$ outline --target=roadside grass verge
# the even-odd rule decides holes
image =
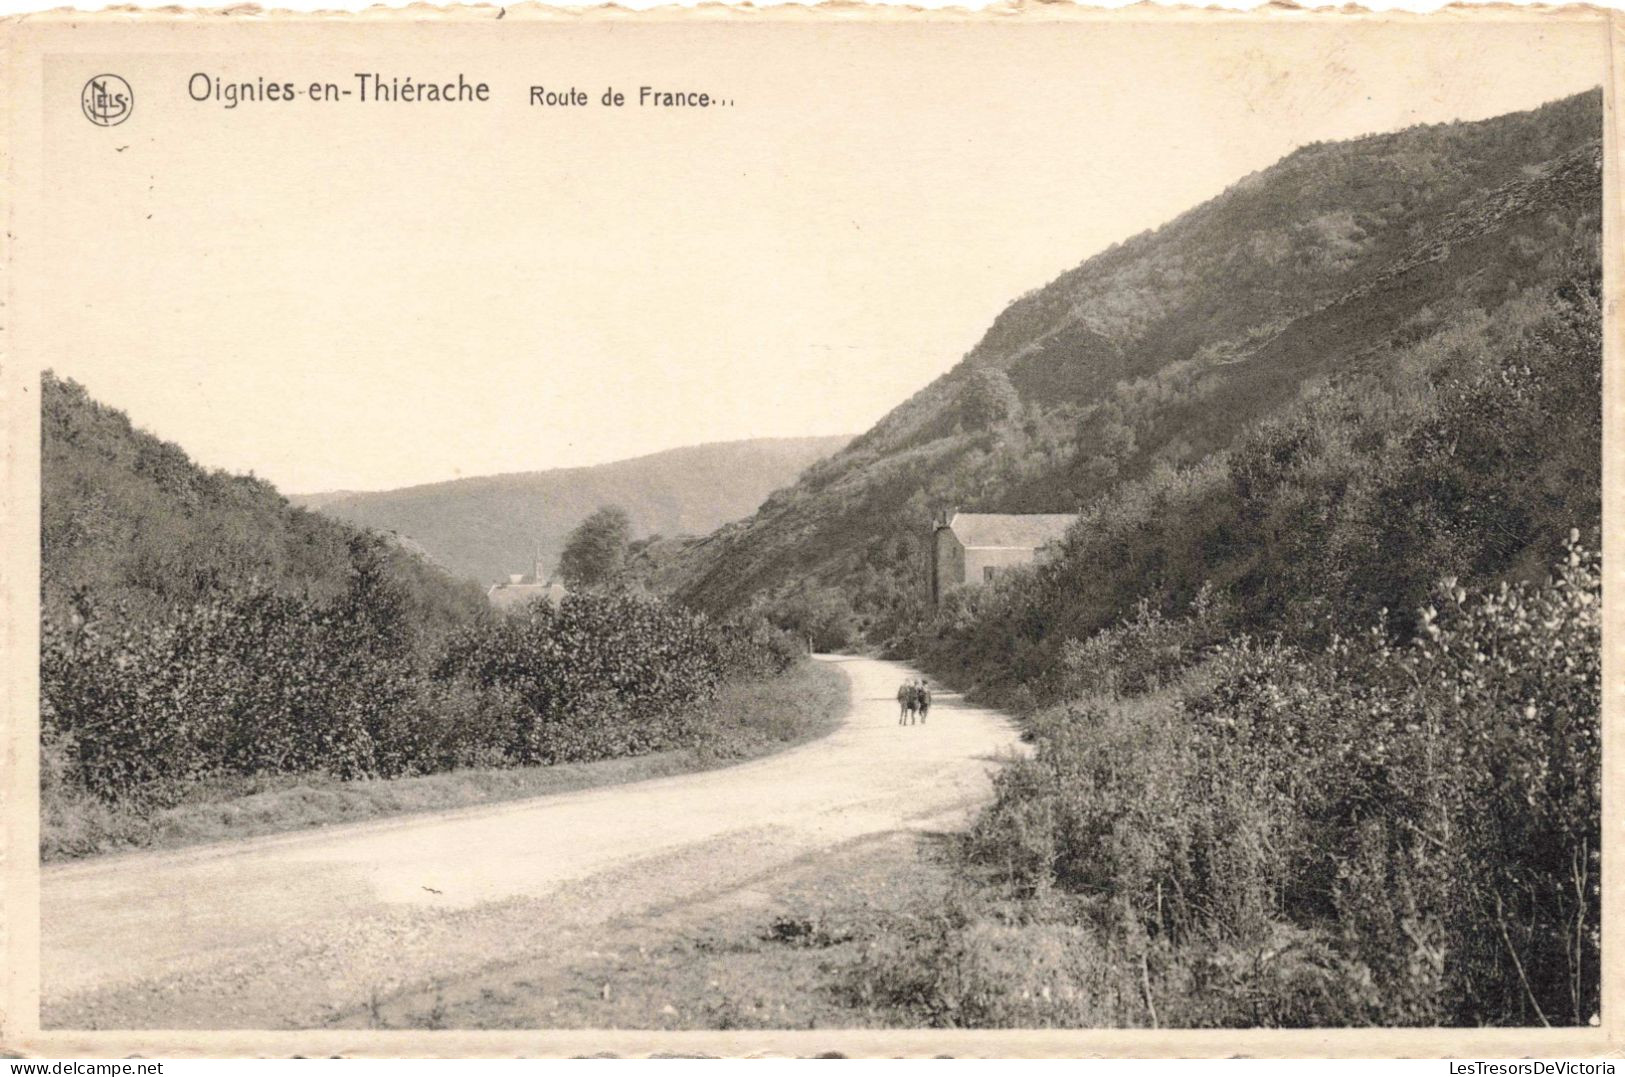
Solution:
[[[859,839],[792,868],[770,881],[719,894],[710,900],[613,920],[572,936],[557,947],[469,977],[436,982],[379,999],[332,1022],[338,1027],[491,1029],[592,1028],[681,1030],[981,1027],[1105,1027],[1144,1024],[1132,1016],[1140,996],[1137,968],[1124,965],[1057,903],[1018,896],[983,872],[967,868],[961,835],[895,831]]]
[[[42,768],[41,856],[47,863],[127,850],[172,848],[387,817],[497,803],[713,769],[774,753],[832,732],[849,706],[848,682],[837,668],[803,659],[775,678],[731,681],[694,716],[700,734],[692,746],[638,756],[547,766],[469,768],[406,778],[348,781],[312,776],[252,776],[200,786],[188,800],[173,807],[147,813],[101,801],[52,780],[49,759]]]
[[[1137,968],[1123,964],[1059,902],[1034,903],[966,864],[962,835],[895,831],[860,839],[790,869],[766,884],[759,881],[704,901],[609,921],[538,955],[526,955],[468,978],[441,981],[384,997],[334,1020],[336,1027],[485,1029],[590,1028],[684,1030],[981,1027],[1106,1027],[1144,1024],[1132,1015],[1140,997]]]
[[[684,902],[574,931],[553,946],[471,976],[432,983],[377,999],[332,1021],[335,1027],[496,1029],[501,1028],[742,1029],[887,1027],[912,1019],[902,1009],[872,1004],[853,983],[882,922],[914,923],[935,916],[960,885],[942,839],[904,830],[863,837],[788,867],[769,880],[758,879],[693,903]]]

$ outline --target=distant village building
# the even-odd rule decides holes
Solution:
[[[1078,514],[984,514],[953,511],[940,514],[934,530],[931,581],[933,602],[939,604],[952,589],[969,584],[978,585],[990,582],[1002,571],[1033,563],[1056,549]]]
[[[507,580],[492,585],[487,592],[488,601],[498,610],[507,610],[534,599],[543,598],[556,608],[568,592],[563,583],[545,573],[542,561],[538,555],[531,574],[511,574]]]

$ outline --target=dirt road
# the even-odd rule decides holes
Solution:
[[[990,771],[1019,742],[1005,718],[940,692],[926,726],[898,727],[895,688],[914,671],[897,663],[832,657],[852,681],[852,710],[829,737],[772,757],[723,770],[479,808],[159,854],[135,854],[47,868],[42,879],[44,1025],[59,1028],[201,1027],[221,1028],[310,1027],[340,1018],[400,991],[465,977],[523,954],[538,954],[610,918],[660,910],[771,879],[775,873],[863,835],[954,825],[988,796]]]

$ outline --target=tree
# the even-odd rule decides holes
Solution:
[[[1005,372],[993,367],[984,367],[975,371],[967,383],[963,395],[963,412],[967,426],[973,428],[985,428],[1007,421],[1019,412],[1020,398]]]
[[[560,559],[560,573],[567,587],[576,590],[613,585],[624,576],[630,539],[631,525],[628,514],[618,506],[606,505],[595,511],[571,532]]]
[[[856,616],[846,595],[839,589],[810,584],[791,596],[780,599],[765,611],[770,621],[777,627],[801,639],[810,640],[814,650],[825,652],[840,652],[852,646],[860,634]]]

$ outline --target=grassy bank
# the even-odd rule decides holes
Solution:
[[[890,1027],[915,1021],[903,1008],[876,1003],[865,987],[866,953],[891,927],[927,921],[950,902],[959,883],[942,840],[896,831],[861,838],[738,888],[725,888],[698,902],[679,902],[566,934],[553,946],[475,975],[413,989],[336,1016],[334,1026],[362,1028],[540,1028],[758,1029]]]
[[[863,838],[740,890],[724,890],[708,900],[610,921],[591,931],[574,933],[540,959],[523,958],[472,977],[406,991],[336,1017],[335,1026],[364,1028],[439,1028],[804,1029],[968,1027],[1108,1027],[1140,1025],[1138,969],[1124,966],[1097,939],[1069,919],[1062,903],[1017,895],[968,862],[957,837],[893,832]]]
[[[1041,915],[981,872],[967,872],[959,838],[894,832],[863,837],[742,889],[724,890],[705,900],[609,921],[593,930],[573,933],[540,958],[522,958],[471,977],[413,989],[336,1017],[340,1027],[497,1029],[501,1028],[752,1029],[1105,1026],[1142,1023],[1113,1008],[1110,993],[1080,991],[1086,975],[1100,982],[1116,974],[1108,956],[1053,909]]]
[[[203,786],[180,805],[145,813],[126,805],[111,805],[46,779],[42,786],[41,855],[48,862],[139,848],[171,848],[400,815],[489,804],[710,769],[763,756],[827,734],[838,724],[848,705],[847,679],[833,667],[802,660],[777,677],[728,682],[716,698],[689,716],[701,733],[691,747],[599,761],[548,766],[467,768],[442,773],[385,780],[342,781],[325,777],[293,776],[248,777]]]

